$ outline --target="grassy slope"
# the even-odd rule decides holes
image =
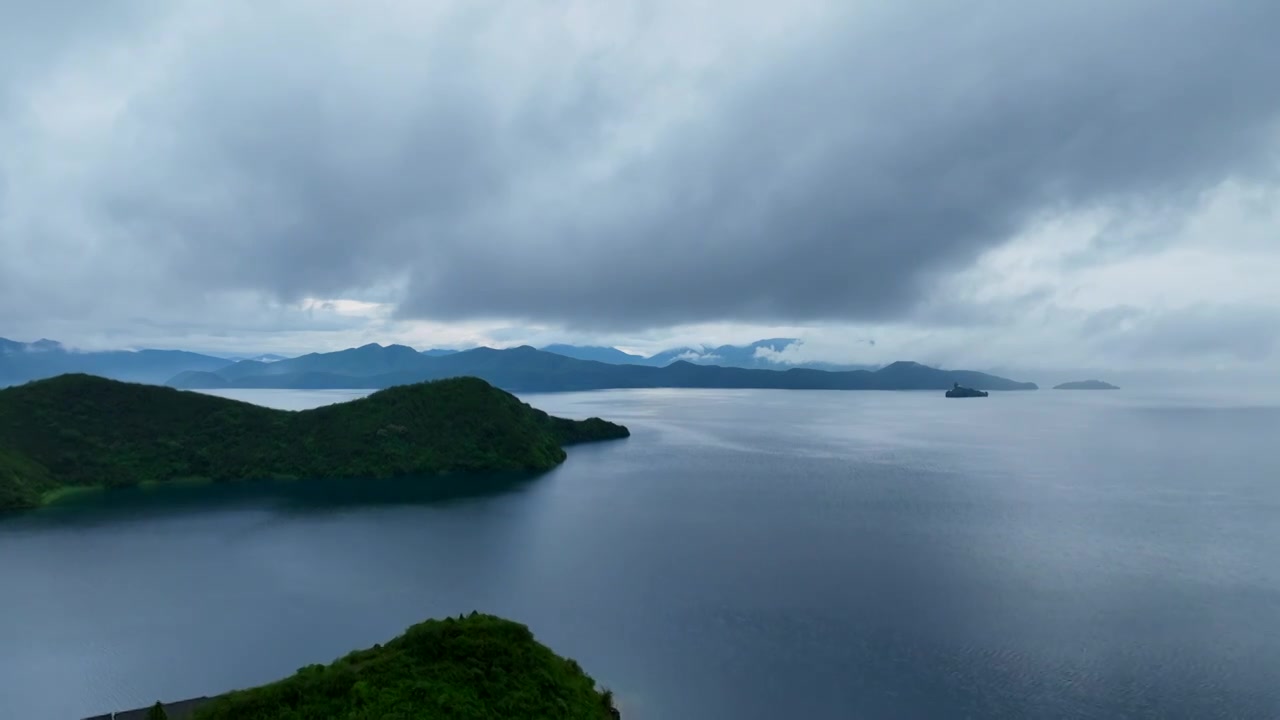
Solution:
[[[279,682],[222,696],[196,713],[195,720],[290,720],[343,718],[349,720],[379,720],[448,718],[454,720],[501,718],[511,720],[555,718],[566,720],[610,720],[617,717],[608,694],[596,691],[595,683],[574,661],[561,658],[535,640],[527,627],[492,616],[475,614],[465,618],[428,621],[412,627],[387,644],[352,653],[328,666],[312,665]]]
[[[36,506],[43,495],[67,486],[122,486],[194,477],[223,480],[275,477],[382,477],[455,471],[546,470],[565,459],[562,444],[627,436],[626,428],[596,419],[582,422],[552,418],[476,378],[463,378],[391,388],[362,399],[301,412],[280,411],[216,397],[155,386],[128,384],[85,375],[67,375],[0,390],[0,509]]]

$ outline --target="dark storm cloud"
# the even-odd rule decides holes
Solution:
[[[375,3],[360,12],[336,3],[180,5],[187,22],[140,22],[138,33],[181,33],[173,47],[140,51],[156,77],[138,86],[91,158],[97,181],[60,200],[82,210],[127,261],[103,269],[85,292],[134,292],[121,286],[140,262],[153,269],[153,292],[263,291],[287,300],[403,283],[400,316],[445,319],[501,317],[589,328],[647,327],[703,321],[875,321],[911,317],[932,282],[1047,214],[1100,206],[1180,206],[1223,179],[1268,171],[1280,116],[1279,2],[1128,2],[871,3],[850,11],[842,2],[787,24],[787,6],[741,6],[732,18],[679,3],[587,11],[587,30],[572,32],[575,13],[515,4],[469,3],[425,17],[405,16],[403,6]]]

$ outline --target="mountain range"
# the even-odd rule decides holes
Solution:
[[[778,370],[797,368],[835,371],[876,369],[876,365],[858,365],[821,362],[803,362],[787,363],[779,362],[776,358],[789,348],[800,345],[801,341],[795,338],[771,338],[757,341],[744,346],[724,345],[713,347],[702,346],[696,347],[688,346],[669,349],[650,356],[628,353],[613,347],[589,346],[579,346],[559,344],[544,346],[542,350],[582,360],[589,360],[613,364],[628,364],[663,367],[677,361],[683,361],[698,365]]]
[[[154,350],[86,352],[71,350],[50,339],[26,343],[0,338],[0,387],[70,373],[85,373],[120,380],[194,388],[376,388],[463,375],[477,376],[506,389],[524,392],[659,387],[830,389],[945,389],[956,383],[988,390],[1034,389],[1035,385],[978,372],[942,370],[904,361],[878,369],[831,366],[800,367],[776,364],[768,358],[796,342],[790,339],[762,340],[749,345],[674,349],[646,357],[607,347],[552,345],[539,350],[526,346],[502,350],[482,347],[464,351],[435,349],[420,352],[407,346],[371,344],[335,352],[306,354],[292,359],[270,354],[237,360],[177,350]]]
[[[176,374],[185,371],[211,371],[226,367],[230,361],[224,358],[177,350],[156,350],[83,352],[67,349],[60,342],[44,339],[26,343],[0,338],[0,387],[71,373],[85,373],[125,381],[159,384]]]
[[[663,367],[582,360],[526,346],[508,349],[479,348],[432,357],[405,346],[371,344],[333,353],[315,353],[271,363],[241,361],[215,371],[190,371],[177,374],[167,384],[192,389],[246,388],[367,388],[372,389],[458,376],[474,376],[513,392],[548,392],[624,388],[739,388],[880,390],[946,389],[955,383],[988,390],[1036,389],[1036,385],[973,371],[936,369],[913,362],[897,362],[877,370],[830,371],[796,368],[784,371],[699,365],[681,359]]]

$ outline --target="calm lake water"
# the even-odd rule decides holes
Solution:
[[[1280,404],[1271,400],[1040,391],[948,402],[935,393],[644,390],[527,396],[538,407],[575,418],[597,415],[628,424],[630,440],[574,448],[561,468],[531,480],[487,478],[430,485],[408,482],[267,483],[122,491],[0,520],[0,719],[70,718],[261,683],[391,637],[418,620],[479,609],[525,622],[546,643],[616,690],[626,720],[847,718],[1280,718]],[[359,393],[239,391],[237,397],[293,409],[353,397]]]

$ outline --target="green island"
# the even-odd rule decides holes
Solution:
[[[259,687],[231,692],[214,698],[200,698],[117,713],[116,718],[155,718],[203,720],[426,720],[434,718],[457,720],[539,720],[550,718],[569,720],[618,720],[612,692],[602,688],[573,660],[561,657],[537,641],[526,626],[494,616],[472,612],[469,616],[423,621],[387,643],[351,653],[329,664],[303,667],[291,677]],[[106,714],[89,720],[112,717]]]
[[[576,662],[558,656],[537,641],[527,627],[493,616],[474,613],[466,617],[427,621],[409,628],[404,634],[380,646],[352,653],[327,666],[315,665],[302,668],[294,676],[272,684],[222,695],[194,713],[194,720],[300,720],[314,718],[386,719],[453,718],[460,720],[496,718],[519,719],[610,720],[618,716],[609,690],[597,690],[596,683]]]
[[[580,421],[552,417],[478,378],[464,377],[392,387],[361,399],[303,411],[283,411],[204,394],[158,386],[121,382],[83,374],[69,374],[0,390],[0,511],[37,507],[63,494],[85,488],[111,488],[185,480],[214,481],[326,478],[366,479],[462,472],[537,472],[551,469],[565,459],[567,444],[629,437],[627,428],[596,418]]]

